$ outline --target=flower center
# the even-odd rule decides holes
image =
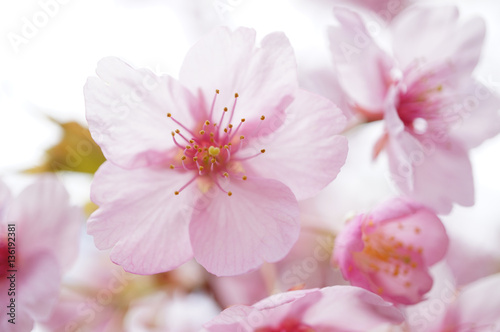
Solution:
[[[166,113],[168,117],[184,130],[177,129],[171,133],[173,141],[179,149],[169,169],[181,172],[191,172],[195,173],[192,179],[174,193],[177,195],[190,184],[200,177],[207,179],[216,184],[219,189],[231,196],[233,192],[223,189],[220,182],[224,180],[234,179],[247,180],[247,176],[240,162],[259,156],[265,152],[265,148],[252,156],[240,157],[236,156],[244,144],[245,136],[240,134],[240,130],[246,121],[245,117],[241,119],[236,127],[232,123],[239,95],[235,92],[233,105],[230,111],[225,107],[218,122],[213,122],[215,104],[220,90],[216,90],[211,107],[208,119],[198,126],[198,130],[192,131],[174,118],[171,113]],[[261,116],[259,120],[264,121],[266,116]]]
[[[430,129],[437,126],[442,127],[445,123],[443,112],[444,108],[447,107],[445,95],[443,92],[442,78],[435,73],[429,73],[421,76],[411,83],[408,88],[400,91],[399,98],[399,104],[397,108],[398,114],[400,118],[403,122],[406,128],[416,134],[423,135]],[[411,78],[414,75],[421,75],[416,68],[411,67],[407,73]]]
[[[416,248],[412,245],[406,245],[395,236],[386,234],[382,227],[374,230],[373,227],[377,227],[369,220],[363,226],[363,232],[362,239],[364,243],[364,247],[362,251],[353,253],[354,260],[362,271],[369,273],[382,273],[400,280],[405,287],[411,287],[411,283],[409,279],[410,270],[416,269],[422,262],[422,247]],[[397,230],[402,232],[407,231],[402,223],[397,223]],[[417,234],[420,234],[420,229],[416,227],[413,231]],[[379,288],[378,291],[380,294],[384,291]]]

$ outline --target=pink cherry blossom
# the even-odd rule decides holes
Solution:
[[[387,151],[392,179],[403,193],[442,213],[450,213],[453,203],[470,207],[474,202],[472,173],[468,150],[500,132],[499,99],[482,84],[473,80],[471,75],[479,59],[485,32],[484,22],[478,17],[462,23],[456,7],[415,7],[403,10],[386,30],[374,22],[365,23],[358,14],[346,9],[339,9],[335,12],[340,25],[330,29],[331,46],[341,87],[350,101],[350,106],[369,121],[385,119],[385,131],[374,147],[374,157],[382,150]],[[385,40],[382,36],[391,36]]]
[[[144,69],[138,70],[115,58],[107,58],[100,61],[97,70],[98,78],[89,78],[85,88],[86,110],[90,130],[108,160],[97,172],[92,187],[91,198],[100,208],[89,218],[88,229],[99,249],[112,248],[111,259],[129,272],[150,274],[174,269],[193,257],[210,272],[219,275],[233,275],[247,272],[260,266],[263,261],[274,262],[284,257],[298,238],[299,228],[297,199],[311,197],[335,178],[346,158],[347,146],[345,138],[337,135],[345,126],[345,118],[332,102],[297,88],[296,65],[292,48],[283,33],[270,34],[256,48],[254,30],[241,28],[233,32],[221,27],[195,44],[187,54],[178,81],[168,76],[158,76]]]
[[[0,312],[2,317],[0,324],[0,331],[31,331],[35,322],[45,319],[50,313],[57,300],[62,273],[68,268],[77,254],[78,233],[83,222],[82,214],[78,208],[69,205],[69,196],[62,184],[51,176],[44,176],[22,191],[17,197],[12,197],[7,187],[0,181],[0,221],[1,225],[0,256],[1,265],[0,278],[0,300],[2,304]],[[15,310],[6,307],[14,302]],[[9,255],[15,255],[15,261],[8,259]],[[16,316],[8,315],[14,311]]]
[[[333,260],[340,268],[344,277],[353,285],[362,287],[378,294],[388,301],[404,304],[413,304],[423,300],[423,295],[431,289],[433,281],[427,268],[439,261],[445,256],[448,245],[448,239],[444,226],[433,211],[416,203],[402,199],[394,199],[379,206],[369,213],[359,215],[348,222],[345,228],[338,236],[335,244]]]
[[[293,291],[277,294],[262,300],[252,306],[240,305],[233,306],[225,310],[221,314],[205,325],[206,330],[217,332],[251,331],[260,332],[307,332],[311,331],[324,332],[341,330],[356,331],[365,331],[387,323],[398,324],[402,322],[403,317],[399,310],[389,303],[384,301],[378,296],[360,288],[349,286],[333,286],[328,288]]]

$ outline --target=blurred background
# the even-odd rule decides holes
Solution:
[[[333,5],[341,5],[341,1],[315,0],[188,0],[184,1],[164,0],[25,0],[0,2],[0,176],[16,193],[32,181],[33,173],[61,169],[58,174],[70,192],[74,204],[84,206],[90,213],[94,207],[89,202],[89,190],[93,172],[104,159],[86,131],[83,89],[87,77],[95,75],[96,64],[102,58],[110,55],[120,57],[135,67],[147,67],[159,74],[166,73],[176,78],[185,54],[190,46],[212,28],[222,25],[253,27],[257,32],[257,41],[272,31],[284,31],[289,38],[296,53],[302,84],[308,86],[310,72],[331,67],[326,30],[334,21],[331,9]],[[452,214],[443,218],[450,232],[474,248],[500,258],[500,136],[484,143],[471,153],[476,187],[476,206],[469,208],[455,206]],[[163,309],[172,317],[180,318],[187,308],[199,308],[201,321],[208,320],[233,299],[222,299],[223,295],[216,295],[221,283],[208,281],[208,277],[193,262],[174,273],[149,279],[126,294],[120,294],[119,299],[129,312],[126,319],[136,322],[149,313],[146,306],[164,303]],[[438,2],[458,4],[464,19],[479,15],[485,19],[488,30],[482,59],[475,73],[476,78],[500,95],[500,19],[500,2],[493,0],[456,0]],[[381,170],[387,165],[384,160],[369,164],[369,153],[365,145],[372,129],[368,128],[364,134],[351,133],[349,159],[332,190],[354,190],[360,186],[370,195],[378,197],[378,192],[392,193]],[[80,278],[94,268],[104,274],[117,269],[106,256],[96,252],[83,224],[80,261],[66,278],[66,285],[77,285]],[[368,199],[361,205],[335,201],[342,215],[359,212],[374,201]],[[146,284],[158,282],[182,291],[168,291],[164,298],[158,293],[147,291]],[[125,314],[114,303],[111,311],[121,322]],[[85,294],[71,299],[75,305],[93,296]],[[363,172],[366,181],[360,184],[358,172]],[[364,161],[366,166],[357,168],[356,162]],[[143,276],[126,283],[135,284]],[[141,304],[146,295],[152,297]],[[187,317],[195,317],[194,311]]]

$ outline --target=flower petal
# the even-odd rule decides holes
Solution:
[[[277,131],[265,136],[258,135],[251,139],[251,144],[241,153],[252,155],[264,148],[266,152],[259,156],[245,162],[245,167],[251,168],[253,173],[261,177],[276,179],[288,186],[299,200],[313,196],[335,179],[347,157],[347,141],[345,137],[336,135],[345,127],[345,118],[337,107],[326,99],[301,90],[287,110],[287,120],[283,127]]]
[[[231,187],[232,195],[231,197],[216,188],[196,203],[191,223],[189,227],[192,247],[197,261],[213,274],[224,276],[243,274],[260,266],[264,261],[275,262],[281,259],[289,252],[299,235],[299,213],[297,201],[290,189],[278,181],[268,179],[250,178],[246,181],[240,180],[232,180]]]
[[[402,313],[398,309],[375,294],[357,287],[345,286],[334,286],[321,289],[323,296],[315,305],[313,310],[308,310],[304,317],[304,321],[315,327],[314,331],[323,332],[342,330],[349,331],[368,331],[380,325],[389,323],[398,324],[404,320]],[[326,322],[332,322],[327,325]]]
[[[197,105],[197,101],[180,83],[168,76],[159,77],[148,70],[142,69],[135,69],[117,58],[104,58],[98,63],[97,72],[99,78],[93,77],[89,78],[84,88],[87,119],[92,136],[102,149],[107,159],[125,168],[131,168],[152,165],[164,162],[167,158],[166,151],[174,146],[170,131],[180,128],[166,115],[169,111],[179,122],[191,129],[204,113],[199,111],[203,105]]]
[[[343,8],[336,8],[334,12],[337,19],[340,23],[340,27],[330,27],[329,31],[330,47],[334,58],[337,71],[339,75],[339,81],[345,92],[349,96],[356,107],[373,116],[382,118],[384,101],[391,78],[389,74],[393,65],[391,60],[388,56],[375,42],[370,35],[361,17],[356,13],[350,10]]]
[[[498,314],[500,311],[500,274],[498,273],[478,280],[464,287],[456,302],[452,303],[449,308],[440,330],[472,331],[477,329],[479,331],[493,331],[498,328],[500,321],[500,317]]]
[[[46,251],[41,251],[26,257],[22,261],[19,270],[23,272],[18,274],[19,278],[18,280],[19,288],[18,298],[21,306],[35,321],[43,320],[49,316],[53,307],[56,303],[58,298],[61,276],[60,266],[56,258]]]
[[[8,220],[17,222],[18,229],[23,235],[18,241],[25,255],[34,254],[41,251],[48,251],[54,257],[63,268],[68,268],[74,261],[78,254],[78,243],[81,229],[84,219],[82,210],[75,206],[70,206],[69,195],[62,183],[54,175],[43,175],[21,192],[17,198],[13,199],[8,214]]]
[[[462,78],[469,79],[472,72],[478,62],[485,34],[485,25],[483,20],[479,18],[472,19],[464,24],[459,24],[459,16],[458,9],[453,6],[443,6],[441,7],[414,7],[405,11],[392,22],[393,41],[395,57],[399,62],[400,68],[408,68],[415,61],[421,61],[425,65],[436,69],[443,66],[447,68],[447,78],[456,84]]]
[[[477,81],[467,87],[462,94],[456,97],[458,102],[455,104],[456,108],[452,108],[452,116],[460,122],[451,130],[451,135],[461,142],[468,149],[474,148],[481,144],[485,140],[493,137],[500,133],[500,98],[485,86]]]
[[[273,113],[280,111],[284,101],[289,99],[297,87],[296,60],[291,46],[284,33],[274,33],[267,36],[262,40],[260,49],[255,47],[255,30],[246,28],[239,28],[233,32],[226,28],[220,28],[215,30],[196,43],[187,54],[180,72],[180,81],[194,93],[199,94],[205,99],[211,101],[216,89],[220,90],[217,103],[221,107],[232,107],[234,100],[234,94],[238,92],[239,96],[234,118],[256,118],[262,116],[271,117]]]
[[[152,274],[172,270],[192,258],[192,251],[189,239],[188,225],[193,207],[193,194],[198,190],[193,183],[178,195],[174,195],[174,191],[180,188],[190,180],[193,174],[178,173],[170,169],[144,168],[132,170],[124,170],[106,161],[96,173],[92,187],[92,201],[101,207],[90,216],[88,224],[88,233],[93,236],[96,246],[100,249],[107,249],[113,247],[110,258],[129,272],[141,274]]]

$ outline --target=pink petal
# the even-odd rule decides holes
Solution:
[[[444,225],[434,212],[423,206],[406,199],[398,198],[378,206],[374,211],[370,213],[375,224],[380,223],[385,233],[393,235],[407,246],[413,246],[415,249],[422,248],[422,255],[426,264],[430,266],[444,258],[448,248],[449,240]],[[398,219],[398,223],[393,221]]]
[[[200,106],[191,94],[175,80],[168,76],[159,77],[148,70],[143,69],[139,70],[133,68],[119,59],[110,57],[102,59],[98,64],[97,71],[99,78],[93,77],[89,78],[84,88],[86,107],[86,114],[92,136],[102,149],[106,158],[123,167],[130,168],[152,165],[164,162],[167,157],[165,152],[174,146],[171,135],[171,131],[179,127],[166,115],[169,111],[179,122],[191,129],[198,118],[203,116],[204,108]]]
[[[49,317],[52,309],[56,304],[58,297],[61,278],[61,274],[60,267],[56,259],[50,253],[41,251],[23,258],[19,267],[18,280],[18,294],[19,306],[28,313],[30,317],[37,321],[42,320]]]
[[[461,142],[468,149],[476,147],[485,140],[493,137],[500,133],[500,98],[482,84],[478,82],[474,82],[474,84],[470,84],[461,95],[456,97],[458,102],[454,106],[459,108],[453,110],[452,116],[458,118],[458,122],[452,130],[451,135]]]
[[[343,8],[335,8],[335,15],[340,23],[340,27],[330,27],[329,32],[330,46],[339,76],[339,81],[345,92],[351,99],[355,106],[361,109],[365,112],[381,118],[383,113],[383,106],[388,87],[391,82],[390,71],[393,65],[391,59],[379,47],[371,37],[365,26],[364,22],[358,14],[350,10]]]
[[[8,214],[7,220],[17,221],[18,229],[23,235],[18,241],[19,245],[23,248],[24,255],[30,255],[42,251],[48,251],[58,262],[62,268],[66,268],[73,264],[78,254],[78,244],[81,228],[85,219],[81,209],[75,206],[70,206],[69,195],[62,183],[54,175],[45,175],[40,177],[32,184],[23,190],[17,198],[13,199]]]
[[[255,31],[247,28],[239,28],[234,31],[222,27],[215,30],[196,43],[187,54],[180,72],[180,81],[188,87],[194,93],[207,100],[212,100],[216,89],[220,90],[217,103],[222,108],[232,106],[235,92],[239,94],[238,105],[235,112],[234,119],[247,118],[257,118],[263,115],[269,117],[281,108],[285,100],[289,100],[297,87],[296,63],[292,47],[283,33],[274,33],[267,36],[262,40],[260,49],[255,47]]]
[[[250,178],[246,181],[236,180],[231,183],[232,197],[216,188],[196,203],[191,223],[189,227],[192,247],[197,261],[210,272],[219,276],[225,276],[241,274],[255,269],[265,261],[270,262],[275,262],[283,258],[289,251],[299,236],[299,214],[297,201],[290,189],[278,181],[268,179]]]
[[[485,26],[483,20],[478,18],[470,20],[464,24],[459,24],[458,8],[452,6],[432,7],[413,7],[404,12],[392,22],[394,53],[400,64],[400,68],[406,68],[416,60],[428,65],[432,68],[443,66],[448,68],[448,77],[451,81],[463,78],[468,80],[479,59],[485,33]]]
[[[493,331],[497,329],[500,323],[500,274],[497,273],[488,277],[480,279],[464,288],[455,302],[451,304],[440,329],[445,331],[448,327],[450,330],[463,332],[470,331]]]
[[[356,331],[367,331],[383,324],[400,324],[404,319],[400,311],[390,303],[386,302],[380,297],[368,291],[357,287],[345,286],[333,286],[324,288],[321,290],[323,297],[316,303],[313,308],[305,313],[303,320],[314,327],[316,332],[325,332],[341,330]]]
[[[264,148],[266,153],[245,162],[245,167],[249,167],[260,177],[272,178],[282,182],[290,188],[299,200],[311,197],[336,178],[347,157],[347,141],[345,137],[336,135],[345,127],[345,118],[339,109],[326,99],[301,90],[288,108],[286,115],[288,119],[280,130],[265,136],[258,135],[252,139],[249,147],[242,154],[252,155]]]
[[[192,258],[192,251],[189,239],[188,224],[191,217],[193,202],[193,196],[197,190],[196,184],[192,184],[178,195],[174,195],[175,191],[179,189],[190,180],[192,174],[178,173],[170,169],[150,168],[144,168],[132,170],[124,170],[106,161],[96,173],[92,187],[92,201],[101,207],[90,216],[88,224],[88,233],[93,236],[96,246],[100,249],[107,249],[113,247],[110,258],[129,272],[141,274],[150,274],[172,270]]]
[[[252,306],[245,306],[241,305],[231,306],[204,326],[211,332],[229,332],[240,331],[251,332],[262,327],[274,327],[278,325],[287,317],[293,317],[300,321],[300,319],[310,307],[314,305],[321,297],[321,292],[317,289],[311,289],[307,290],[293,291],[273,295],[260,301]]]

